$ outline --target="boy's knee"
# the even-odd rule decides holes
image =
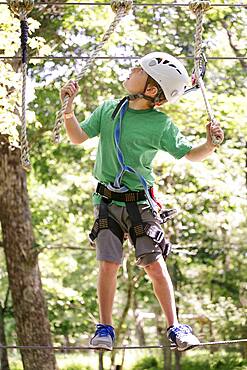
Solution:
[[[115,262],[109,261],[100,261],[100,267],[101,271],[106,272],[104,273],[114,272],[118,270],[120,266],[121,265]]]
[[[138,257],[136,262],[137,266],[145,268],[152,264],[160,259],[161,255],[161,253],[159,252],[155,253],[154,252],[150,253],[146,253]]]
[[[160,259],[154,262],[149,264],[150,265],[145,266],[145,270],[151,279],[156,280],[162,280],[167,277],[166,276],[168,273],[166,266],[166,264],[162,257]]]

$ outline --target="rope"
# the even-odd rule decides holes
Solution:
[[[31,166],[29,158],[29,154],[27,134],[26,115],[26,87],[27,65],[27,48],[28,30],[28,26],[25,17],[21,22],[21,35],[22,57],[22,108],[21,123],[22,121],[21,130],[21,162],[24,169],[28,171],[30,170]]]
[[[49,3],[40,1],[42,2],[36,2],[36,5],[44,5],[48,6],[59,5],[68,6],[72,5],[79,6],[108,6],[112,4],[109,2],[103,3],[105,2],[53,2],[49,2]],[[149,7],[189,7],[191,3],[134,3],[135,8],[140,6],[140,7],[144,6]],[[242,3],[233,3],[229,4],[225,3],[215,3],[211,5],[213,6],[211,7],[247,7],[247,5]],[[0,5],[5,5],[8,3],[4,2],[0,2]]]
[[[51,56],[33,56],[28,60],[81,60],[86,60],[90,59],[90,56],[55,56],[49,55]],[[95,59],[100,60],[136,60],[142,58],[139,56],[96,56]],[[216,57],[208,57],[207,55],[207,60],[247,60],[247,57],[241,56],[243,57],[232,57],[228,56]],[[21,59],[21,57],[15,56],[0,56],[0,60],[9,60],[7,59],[16,60]],[[186,60],[187,59],[194,59],[194,56],[177,56],[177,58]]]
[[[211,8],[210,1],[199,0],[195,0],[190,3],[190,10],[195,13],[196,17],[196,28],[195,41],[194,54],[195,72],[196,78],[201,90],[204,100],[209,119],[212,123],[213,126],[216,122],[213,111],[210,104],[206,94],[206,90],[203,79],[200,76],[201,63],[202,45],[203,21],[203,16],[204,12],[205,12]],[[221,139],[216,137],[217,136],[212,136],[212,141],[214,145],[219,145],[223,142]]]
[[[112,10],[116,13],[115,17],[113,21],[110,25],[108,29],[103,36],[102,41],[96,47],[82,70],[75,79],[76,82],[79,82],[84,76],[89,67],[93,64],[97,56],[102,49],[105,44],[113,33],[118,25],[122,19],[129,11],[132,7],[132,0],[113,0],[111,3]],[[57,113],[55,125],[53,133],[55,143],[58,143],[60,139],[60,129],[62,125],[63,117],[63,113],[65,112],[69,98],[66,94],[61,110]]]
[[[27,349],[40,350],[57,350],[61,351],[68,350],[95,350],[95,349],[89,346],[49,346],[29,345],[25,346],[11,345],[5,345],[7,346],[0,345],[0,349],[19,349],[23,350]],[[176,345],[148,345],[144,346],[119,346],[113,347],[114,350],[139,349],[160,349],[169,348],[172,350],[177,348]],[[197,345],[192,348],[201,347],[219,345],[227,345],[243,343],[247,342],[247,339],[237,339],[235,340],[217,341],[200,343]]]
[[[21,34],[21,45],[22,55],[21,59],[22,65],[21,64],[22,82],[22,92],[21,97],[22,101],[21,128],[20,140],[21,144],[21,159],[22,167],[27,171],[31,170],[31,166],[29,158],[29,153],[27,136],[26,113],[26,87],[27,65],[27,49],[28,31],[27,14],[32,10],[33,6],[33,0],[26,0],[22,1],[16,0],[8,0],[8,4],[11,11],[18,16],[20,20]]]

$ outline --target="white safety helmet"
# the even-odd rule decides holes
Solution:
[[[189,83],[189,77],[187,72],[184,66],[178,59],[174,57],[169,54],[162,52],[154,52],[146,55],[140,59],[141,66],[145,72],[149,75],[159,84],[163,91],[168,102],[174,103],[183,95],[186,88]]]

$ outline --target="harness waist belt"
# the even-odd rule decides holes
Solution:
[[[142,201],[147,199],[144,190],[140,191],[128,191],[123,193],[115,192],[110,190],[104,185],[100,183],[99,182],[97,186],[96,193],[97,193],[111,200],[123,202],[133,202]]]

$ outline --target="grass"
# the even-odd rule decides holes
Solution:
[[[80,353],[77,352],[73,353],[56,353],[56,358],[59,370],[98,370],[99,359],[98,354],[92,351]],[[125,352],[124,370],[131,370],[135,363],[146,355],[148,351],[142,350],[137,351],[131,351]],[[9,357],[10,366],[11,370],[23,370],[22,363],[19,355]],[[110,353],[105,352],[104,357],[104,367],[108,370],[110,367]],[[118,351],[116,358],[116,363],[121,364],[123,351]],[[158,356],[158,352],[153,351],[149,354],[153,355]]]
[[[218,352],[212,354],[205,350],[200,352],[198,351],[192,351],[188,352],[187,356],[184,356],[181,361],[182,365],[182,370],[247,370],[247,360],[244,360],[239,353],[227,353],[223,351]]]
[[[223,351],[211,354],[208,350],[193,350],[183,354],[181,361],[181,370],[247,370],[247,360],[242,359],[240,353],[227,353]],[[149,353],[143,350],[137,351],[126,351],[125,355],[124,370],[163,370],[163,364],[161,360],[162,355],[160,351],[155,350]],[[56,356],[59,370],[97,370],[99,362],[98,354],[93,352],[87,353],[72,353],[57,354]],[[23,370],[20,358],[19,357],[9,358],[11,370]],[[110,354],[106,353],[104,356],[104,366],[106,370],[110,370]],[[121,364],[122,357],[122,351],[119,351],[116,358],[118,363]]]

